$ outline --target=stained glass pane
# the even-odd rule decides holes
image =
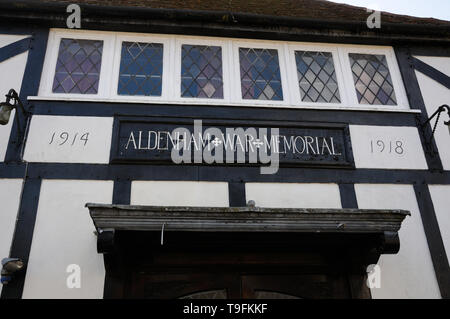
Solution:
[[[119,95],[161,96],[162,86],[163,58],[163,44],[155,43],[123,42],[122,44],[118,91]]]
[[[219,46],[183,45],[182,45],[181,78],[181,96],[184,97],[207,98],[214,98],[219,99],[223,98],[222,54],[222,48]]]
[[[349,57],[358,100],[360,104],[383,105],[397,105],[393,84],[389,71],[385,55],[357,54],[349,54]]]
[[[332,53],[320,52],[296,51],[295,54],[299,84],[302,101],[311,102],[341,103],[340,102],[339,88],[338,87]]]
[[[283,96],[279,64],[277,49],[265,49],[239,48],[240,69],[242,97],[244,99],[275,100],[283,100]]]
[[[95,40],[68,39],[61,39],[56,67],[52,92],[57,93],[90,94],[97,94],[98,90],[102,55],[103,41]]]

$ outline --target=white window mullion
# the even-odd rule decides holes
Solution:
[[[102,79],[105,83],[105,92],[104,96],[107,98],[111,98],[114,93],[114,89],[118,88],[114,88],[116,72],[118,74],[118,70],[116,71],[116,69],[120,68],[120,64],[121,63],[117,64],[117,55],[120,61],[120,51],[117,50],[117,42],[119,42],[116,35],[114,35],[111,40],[111,53],[109,57],[110,61],[107,61],[108,71],[108,75]]]
[[[344,86],[345,93],[347,97],[347,100],[349,104],[348,106],[355,107],[359,105],[358,101],[355,87],[351,68],[349,60],[348,53],[343,49],[338,47],[339,59],[341,66],[342,73],[344,80]]]
[[[118,87],[120,70],[121,58],[121,52],[123,39],[119,37],[116,36],[115,44],[114,49],[114,55],[112,67],[112,74],[111,76],[109,96],[113,98],[117,96],[118,92],[117,93]]]
[[[351,105],[355,105],[356,99],[356,94],[354,91],[353,83],[353,79],[351,74],[351,70],[348,69],[348,65],[344,62],[345,57],[345,53],[342,52],[341,48],[337,47],[336,52],[335,63],[339,66],[340,74],[338,74],[342,80],[340,85],[341,95],[341,100],[343,107],[347,107]]]
[[[284,55],[286,63],[286,67],[285,70],[286,74],[287,82],[286,86],[289,91],[285,93],[288,98],[287,102],[291,105],[298,105],[300,100],[300,92],[298,86],[297,68],[295,60],[295,56],[293,59],[293,54],[291,54],[291,49],[290,51],[289,46],[286,42],[283,47]]]
[[[233,92],[234,92],[232,75],[233,73],[232,47],[231,40],[225,40],[223,45],[224,51],[222,54],[223,64],[228,66],[223,69],[224,94],[224,101],[227,103],[231,103],[234,101]]]
[[[283,100],[281,101],[283,104],[292,105],[293,101],[291,97],[291,90],[290,79],[288,75],[289,58],[288,55],[286,48],[287,44],[283,44],[278,48],[279,58],[280,77],[281,81],[282,92],[283,96]]]
[[[237,79],[236,72],[236,66],[239,62],[234,59],[234,51],[235,49],[232,40],[228,40],[227,39],[226,44],[228,48],[228,53],[226,58],[228,59],[229,67],[228,82],[229,80],[229,99],[231,103],[238,103],[238,96],[236,88],[236,77]]]
[[[230,40],[232,48],[232,53],[231,57],[233,65],[233,80],[234,94],[235,102],[237,103],[241,102],[242,98],[241,84],[240,71],[239,50],[239,44],[235,42]]]
[[[168,66],[168,73],[167,71],[168,79],[167,92],[169,100],[176,100],[180,94],[179,90],[180,86],[178,71],[179,68],[178,63],[181,63],[181,61],[177,61],[177,51],[178,53],[177,42],[175,37],[171,37],[168,43],[168,54],[169,52],[168,58],[170,62]],[[163,73],[164,75],[164,70]]]
[[[104,98],[109,98],[112,79],[112,67],[114,59],[115,45],[114,47],[115,41],[115,35],[110,35],[103,38],[103,45],[102,60],[100,74],[99,85],[98,96]]]
[[[174,36],[170,36],[168,40],[165,44],[164,50],[165,50],[164,54],[163,65],[163,82],[162,95],[163,99],[169,100],[173,100],[175,95],[175,90],[177,78],[175,73],[176,71],[175,62],[176,64],[176,53],[175,55],[176,47],[176,40]]]

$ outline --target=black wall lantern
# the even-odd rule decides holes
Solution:
[[[441,105],[430,117],[425,123],[423,123],[422,127],[425,127],[433,118],[437,116],[437,118],[433,128],[432,133],[430,137],[428,142],[430,142],[433,137],[439,121],[441,113],[447,111],[449,117],[450,119],[450,107],[447,105]],[[447,125],[450,134],[450,120],[446,122],[444,122],[444,125]]]
[[[19,97],[17,93],[14,89],[10,89],[7,95],[6,96],[6,101],[0,103],[0,125],[4,125],[8,124],[10,117],[12,109],[18,109],[25,115],[27,114]],[[18,116],[14,117],[19,121]]]
[[[18,258],[4,258],[1,262],[2,267],[1,270],[1,275],[0,280],[1,284],[5,285],[12,281],[15,274],[23,270],[25,265],[23,261]]]

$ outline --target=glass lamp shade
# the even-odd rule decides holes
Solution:
[[[8,124],[10,118],[11,112],[11,111],[14,107],[11,105],[7,103],[1,103],[0,106],[0,125],[4,125]]]

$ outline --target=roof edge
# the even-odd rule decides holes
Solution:
[[[273,26],[313,29],[333,29],[355,33],[371,33],[375,36],[395,34],[397,36],[424,36],[429,35],[441,39],[450,40],[450,28],[445,25],[428,25],[392,23],[384,22],[381,29],[369,29],[365,22],[322,20],[281,16],[274,16],[239,12],[196,10],[151,8],[143,7],[104,6],[88,4],[80,4],[82,11],[82,20],[96,21],[107,24],[108,19],[120,19],[123,24],[130,23],[130,20],[171,20],[221,24],[229,26],[247,25],[261,26],[267,28],[268,25]],[[67,15],[66,11],[67,3],[39,3],[35,1],[13,1],[7,0],[0,3],[0,16],[11,21],[15,19],[27,20],[31,23],[38,21],[47,22],[54,27],[55,22],[60,24],[65,21]]]

